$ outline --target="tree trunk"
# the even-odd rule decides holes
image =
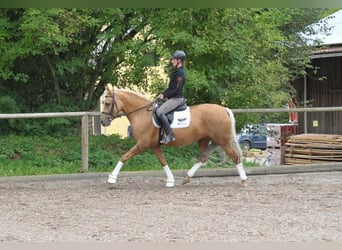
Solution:
[[[58,104],[61,104],[61,90],[60,85],[57,79],[55,72],[55,70],[49,57],[47,53],[46,52],[44,56],[50,71],[53,79],[54,85],[54,86],[56,93]]]

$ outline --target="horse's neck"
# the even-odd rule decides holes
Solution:
[[[122,111],[126,114],[131,114],[131,117],[140,112],[134,112],[141,108],[145,109],[144,106],[148,105],[151,101],[145,98],[133,93],[122,91],[117,93],[121,96],[119,98],[123,105],[123,109]]]

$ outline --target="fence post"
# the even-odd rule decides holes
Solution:
[[[89,123],[89,118],[88,114],[82,116],[81,128],[82,146],[82,172],[87,172],[88,170],[88,161],[89,143],[89,126],[88,121]]]

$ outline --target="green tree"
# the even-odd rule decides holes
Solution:
[[[0,65],[4,67],[0,75],[3,80],[2,84],[13,85],[6,88],[19,96],[26,102],[24,106],[29,107],[26,111],[37,111],[42,104],[48,102],[52,105],[59,104],[63,110],[88,110],[94,108],[107,83],[111,82],[117,85],[120,78],[120,85],[127,85],[129,80],[142,81],[144,74],[140,67],[145,49],[143,45],[145,42],[138,39],[133,39],[146,25],[145,9],[133,9],[25,9],[21,10],[13,9],[1,10],[0,39],[5,42],[0,46],[3,56],[0,60]],[[118,71],[127,65],[135,65],[122,73]]]
[[[190,103],[214,102],[233,108],[244,108],[281,107],[286,104],[293,91],[290,84],[291,79],[302,72],[304,68],[308,63],[308,48],[298,33],[304,30],[306,26],[318,20],[323,10],[317,9],[203,9],[166,9],[160,11],[159,17],[155,17],[154,23],[155,33],[162,50],[171,51],[177,49],[184,49],[188,55],[187,65],[188,73],[188,80],[186,86],[186,95]],[[258,116],[252,115],[257,120],[283,119],[268,115],[262,114]],[[242,122],[251,119],[250,115],[246,115]]]
[[[318,20],[326,10],[315,9],[133,9],[0,9],[0,51],[2,55],[0,59],[0,89],[2,94],[12,97],[22,112],[91,110],[95,108],[106,84],[111,83],[118,87],[137,87],[157,94],[168,82],[154,75],[154,85],[147,85],[147,79],[152,76],[149,65],[162,65],[168,73],[168,59],[173,50],[180,49],[185,50],[188,55],[187,59],[188,80],[184,90],[189,104],[212,102],[235,108],[282,107],[292,93],[290,82],[292,78],[301,73],[308,62],[307,47],[299,34],[310,24]],[[266,120],[272,118],[262,115],[252,119]],[[251,118],[247,116],[239,120],[243,123]]]

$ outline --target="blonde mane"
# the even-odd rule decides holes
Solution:
[[[139,93],[129,90],[119,89],[117,89],[113,91],[118,92],[119,92],[131,94],[140,99],[144,99],[146,101],[152,101],[145,96]]]

